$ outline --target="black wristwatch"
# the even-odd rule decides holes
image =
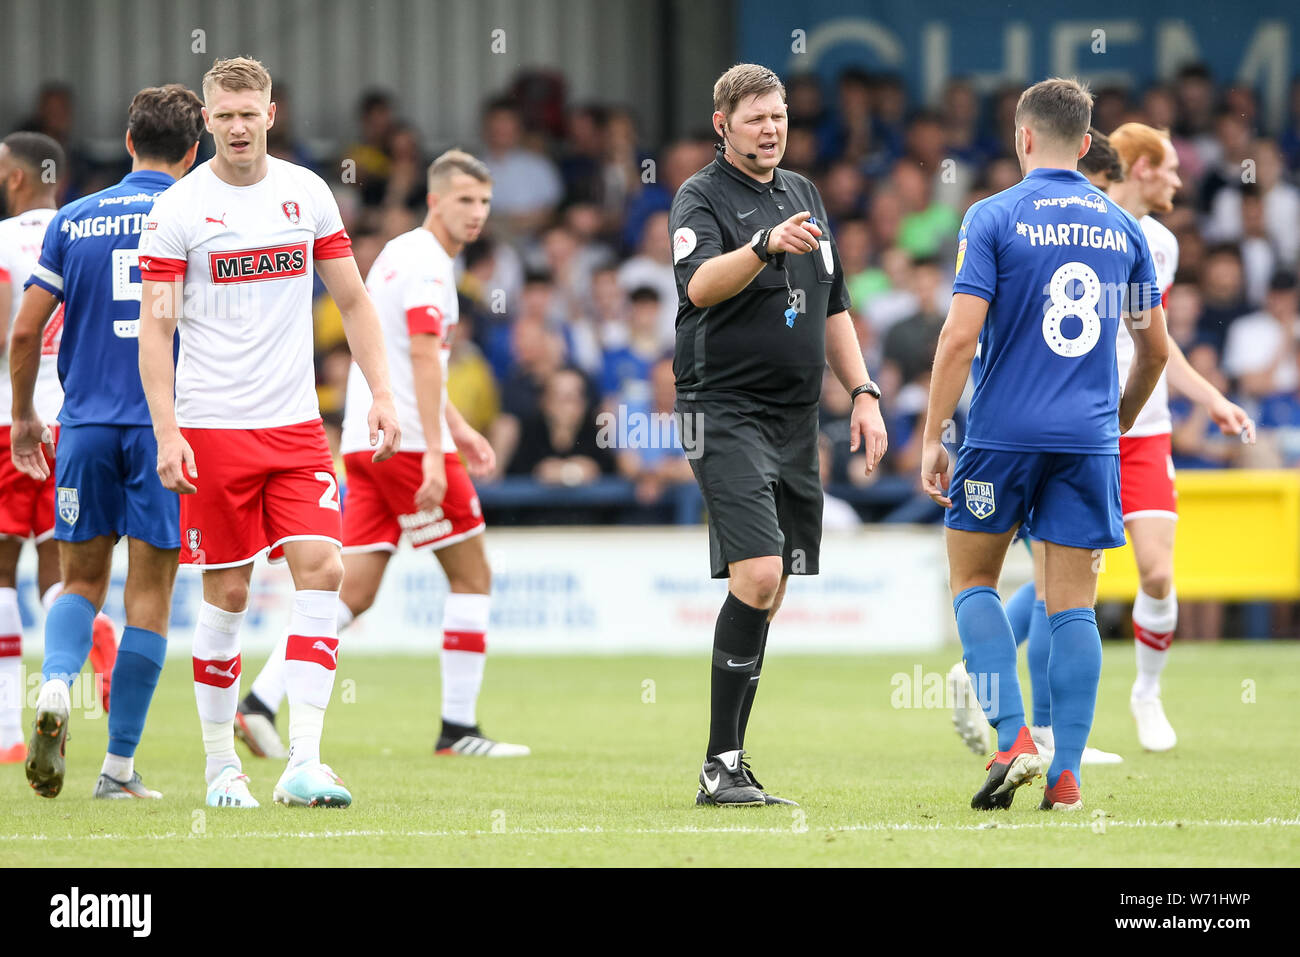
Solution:
[[[865,393],[872,396],[878,400],[881,398],[881,391],[875,383],[869,379],[866,383],[855,388],[851,393],[851,401],[855,401],[858,395]]]
[[[774,255],[768,251],[767,247],[772,229],[771,227],[757,231],[754,235],[751,241],[750,246],[757,256],[766,264],[772,262]]]

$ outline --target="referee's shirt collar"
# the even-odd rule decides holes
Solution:
[[[756,192],[763,192],[770,188],[785,191],[786,189],[781,170],[777,168],[773,170],[773,178],[770,183],[757,181],[753,178],[728,161],[720,151],[715,158],[714,164],[735,180],[748,186]]]

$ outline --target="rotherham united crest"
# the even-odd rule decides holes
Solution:
[[[201,532],[196,528],[190,527],[186,533],[186,540],[188,549],[192,552],[198,551],[201,541]]]
[[[296,224],[300,223],[300,209],[298,203],[291,201],[282,202],[282,209],[286,217],[291,223]]]

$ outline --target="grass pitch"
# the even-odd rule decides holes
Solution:
[[[270,793],[283,766],[241,754],[262,808],[251,811],[203,807],[203,756],[187,660],[172,659],[165,670],[136,763],[148,784],[166,795],[161,802],[95,802],[89,798],[106,744],[106,721],[73,711],[65,791],[54,801],[34,796],[19,765],[0,767],[0,866],[362,866],[447,865],[788,866],[1070,865],[1181,866],[1300,865],[1300,769],[1293,760],[1300,703],[1300,644],[1234,642],[1176,646],[1163,682],[1166,710],[1180,738],[1176,751],[1158,755],[1140,751],[1127,705],[1134,655],[1128,644],[1107,643],[1093,744],[1125,755],[1122,766],[1084,768],[1082,815],[1040,812],[1042,781],[1020,791],[1008,812],[973,812],[968,800],[984,779],[984,761],[959,745],[946,707],[894,707],[925,700],[957,655],[772,658],[766,666],[748,742],[759,778],[775,792],[801,801],[802,808],[697,809],[692,803],[707,730],[708,655],[691,658],[502,657],[490,660],[480,716],[488,733],[532,745],[533,757],[514,761],[432,756],[439,686],[436,657],[343,657],[325,732],[324,757],[350,785],[356,802],[346,811],[272,806]],[[921,665],[924,688],[913,696],[909,683]]]

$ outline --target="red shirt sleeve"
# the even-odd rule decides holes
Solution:
[[[437,306],[431,305],[412,307],[406,311],[406,316],[408,331],[411,335],[420,334],[430,334],[441,336],[443,327],[443,316],[441,311]]]
[[[10,272],[6,269],[0,266],[0,282],[11,282],[11,277]]]
[[[175,259],[141,256],[139,262],[142,279],[146,281],[156,281],[169,282],[184,279],[188,261],[184,259]]]
[[[351,241],[345,229],[339,229],[338,231],[328,236],[316,239],[313,248],[313,255],[315,259],[325,259],[342,258],[352,255]]]

